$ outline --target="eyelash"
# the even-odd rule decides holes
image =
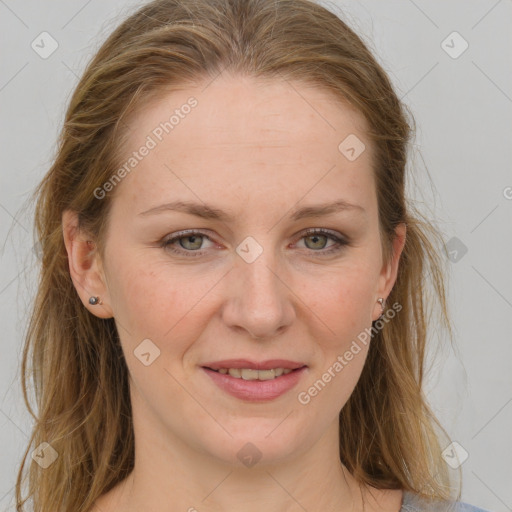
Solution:
[[[188,230],[179,233],[173,237],[162,240],[160,245],[165,249],[182,256],[189,257],[195,257],[204,255],[204,251],[196,250],[196,251],[180,249],[176,249],[171,245],[180,239],[189,237],[195,235],[199,235],[212,241],[208,235],[199,231],[192,230]],[[325,235],[337,244],[326,250],[311,251],[320,255],[318,256],[327,256],[341,251],[349,242],[329,231],[321,228],[312,228],[305,231],[300,239],[315,235]]]

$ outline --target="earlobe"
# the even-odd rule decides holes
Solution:
[[[80,231],[78,227],[78,216],[76,212],[69,210],[64,210],[62,217],[62,231],[68,258],[70,275],[76,290],[82,302],[87,309],[96,316],[102,318],[112,318],[113,316],[108,295],[108,290],[106,286],[99,254],[94,243],[88,235]],[[90,297],[102,296],[101,303],[94,304],[90,303]]]
[[[401,222],[395,229],[395,236],[392,245],[392,252],[390,261],[383,267],[379,284],[379,288],[377,292],[378,297],[383,297],[386,302],[396,281],[398,270],[400,257],[405,246],[406,238],[406,224]],[[383,312],[379,311],[377,317]],[[375,321],[378,318],[374,318]]]

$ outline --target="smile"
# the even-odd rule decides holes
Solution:
[[[232,377],[240,379],[249,380],[271,380],[281,376],[282,374],[286,375],[294,370],[291,369],[279,368],[264,370],[247,369],[233,368],[221,368],[217,370],[213,370],[225,375],[228,374]]]
[[[243,400],[252,402],[273,400],[283,395],[297,385],[302,377],[308,370],[307,365],[300,368],[294,369],[289,369],[279,368],[264,370],[229,368],[220,368],[216,370],[206,367],[200,367],[210,378],[216,386],[226,393],[236,398]]]

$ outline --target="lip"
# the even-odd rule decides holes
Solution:
[[[266,370],[276,368],[292,369],[293,370],[306,366],[305,363],[280,359],[275,359],[263,361],[260,362],[246,359],[230,359],[228,360],[216,361],[203,364],[202,367],[206,367],[214,370],[218,370],[222,368],[254,369],[257,370]]]
[[[262,381],[256,380],[246,380],[233,377],[228,374],[221,374],[209,368],[202,367],[202,369],[212,380],[218,387],[227,393],[239,399],[254,402],[265,401],[272,400],[284,394],[296,386],[302,376],[307,370],[307,366],[303,366],[285,375],[269,380]],[[272,366],[275,368],[284,366]],[[233,368],[233,366],[228,366],[228,368]]]

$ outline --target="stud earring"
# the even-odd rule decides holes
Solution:
[[[89,303],[92,305],[103,304],[99,297],[95,296],[91,296],[89,299]]]
[[[381,313],[381,317],[383,315],[385,308],[385,302],[384,298],[379,298],[378,301],[380,303],[382,311]]]

